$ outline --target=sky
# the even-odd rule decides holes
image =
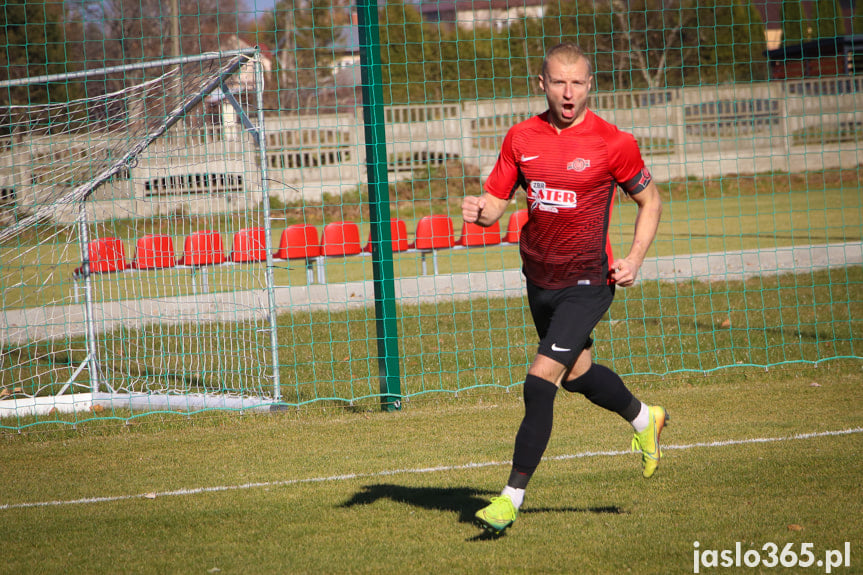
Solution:
[[[257,11],[267,11],[271,10],[274,5],[275,0],[244,0],[247,6]]]

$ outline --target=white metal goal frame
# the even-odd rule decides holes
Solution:
[[[125,75],[150,69],[215,64],[211,72],[187,93],[180,94],[157,122],[150,122],[143,133],[129,136],[135,140],[130,142],[86,181],[66,188],[61,194],[37,206],[27,215],[0,229],[0,245],[63,210],[77,212],[74,227],[77,231],[81,265],[77,271],[76,285],[83,288],[83,311],[85,355],[65,381],[54,382],[51,393],[11,393],[12,397],[0,397],[0,424],[4,417],[41,417],[47,414],[109,409],[127,409],[134,413],[168,410],[192,411],[213,408],[248,410],[276,409],[281,401],[274,287],[267,170],[263,107],[263,73],[259,49],[248,49],[116,66],[71,73],[25,78],[0,82],[0,90],[50,83],[83,81],[100,76]],[[266,298],[259,313],[266,326],[258,331],[269,331],[267,343],[270,366],[261,376],[269,380],[269,385],[211,393],[177,393],[169,390],[165,394],[130,388],[119,390],[108,381],[99,353],[99,334],[97,330],[97,307],[94,303],[92,262],[89,246],[91,241],[87,202],[99,188],[122,172],[135,166],[141,153],[170,130],[206,98],[214,94],[230,106],[243,130],[253,141],[259,181],[266,254],[264,276]],[[245,66],[252,66],[252,96],[254,100],[254,118],[238,100],[230,85]],[[22,125],[9,125],[4,131],[11,134]],[[85,372],[89,376],[86,386],[78,382]],[[13,115],[10,110],[4,117],[12,119]],[[86,394],[76,391],[86,387]]]

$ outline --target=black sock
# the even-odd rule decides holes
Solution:
[[[626,387],[622,379],[610,369],[602,365],[593,363],[586,373],[576,379],[563,382],[562,387],[569,392],[580,393],[593,403],[610,411],[617,413],[627,421],[632,422],[637,416],[641,407],[641,403]]]
[[[548,444],[552,429],[554,400],[558,389],[553,383],[536,376],[528,374],[525,380],[524,390],[525,415],[522,421],[516,437],[513,459],[513,468],[508,485],[512,487],[525,488],[532,475],[537,467]]]

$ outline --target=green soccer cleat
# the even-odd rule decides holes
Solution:
[[[650,478],[654,473],[659,463],[661,456],[661,451],[659,443],[660,435],[665,425],[670,419],[666,410],[660,406],[649,406],[650,420],[648,427],[643,431],[639,433],[635,433],[631,445],[633,451],[639,451],[642,453],[643,475],[646,478]]]
[[[518,511],[513,504],[509,496],[503,495],[491,498],[491,503],[487,506],[479,510],[475,515],[475,520],[477,525],[496,535],[500,534],[515,521]]]

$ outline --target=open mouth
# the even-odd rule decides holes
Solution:
[[[562,116],[568,119],[574,117],[575,109],[575,105],[571,103],[564,103],[562,106]]]

